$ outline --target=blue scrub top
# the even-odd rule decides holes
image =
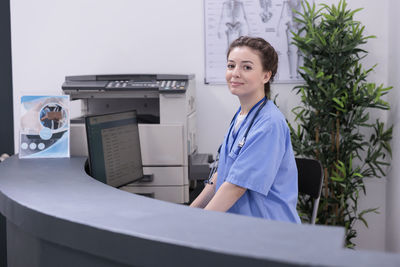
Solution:
[[[233,129],[235,121],[231,123],[230,128],[224,140],[220,153],[216,191],[225,181],[247,189],[240,199],[230,208],[228,212],[280,221],[300,223],[296,208],[298,193],[297,169],[290,139],[290,132],[284,116],[270,99],[268,100],[257,116],[249,132],[244,146],[239,150],[238,144],[242,139],[258,107],[256,107],[249,113],[236,133]]]

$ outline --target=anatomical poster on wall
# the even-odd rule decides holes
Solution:
[[[20,132],[20,139],[19,158],[54,158],[69,157],[69,137],[70,133],[69,106],[69,96],[21,96],[21,103]]]
[[[225,83],[226,57],[227,50],[231,42],[240,36],[245,35],[264,38],[275,48],[279,56],[279,63],[278,72],[275,78],[275,82],[288,83],[295,83],[302,80],[297,71],[302,62],[302,57],[296,46],[292,44],[292,32],[298,32],[299,24],[294,20],[297,15],[293,10],[302,11],[301,0],[205,0],[205,76],[205,82],[211,84],[220,84]]]

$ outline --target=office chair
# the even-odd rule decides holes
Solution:
[[[298,187],[299,193],[309,195],[313,199],[314,199],[312,215],[311,220],[311,224],[315,224],[319,203],[322,186],[324,177],[322,165],[319,161],[314,159],[296,158],[296,163],[298,171]]]

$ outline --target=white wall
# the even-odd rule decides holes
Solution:
[[[389,46],[388,53],[390,57],[388,66],[389,82],[394,88],[390,94],[390,101],[392,109],[389,118],[389,122],[394,125],[392,142],[393,158],[391,170],[388,176],[387,191],[386,197],[387,205],[386,244],[386,249],[389,251],[400,253],[400,178],[400,164],[398,164],[400,160],[400,111],[399,106],[400,96],[399,92],[400,84],[400,78],[399,74],[400,68],[400,53],[399,49],[400,45],[400,37],[399,30],[400,18],[397,11],[400,10],[400,2],[397,0],[389,0]]]
[[[225,86],[204,85],[204,36],[203,1],[165,0],[132,1],[126,0],[116,0],[111,3],[104,0],[89,0],[53,1],[49,0],[29,1],[11,1],[13,65],[14,97],[15,118],[19,118],[19,99],[21,94],[37,93],[61,94],[61,85],[66,75],[120,73],[195,73],[197,85],[198,121],[199,135],[198,139],[200,152],[215,152],[223,138],[227,126],[238,105],[238,101],[230,94]],[[279,104],[282,110],[288,114],[293,106],[290,101],[293,97],[290,91],[293,85],[276,85],[273,91],[280,95]],[[18,119],[15,119],[15,140],[18,140]],[[15,142],[16,152],[18,147],[18,141]]]
[[[61,94],[61,85],[66,75],[126,73],[192,73],[196,74],[197,90],[198,143],[200,152],[214,153],[222,140],[232,115],[238,106],[238,101],[230,94],[225,86],[204,85],[204,33],[203,0],[149,0],[145,1],[133,0],[66,0],[62,1],[44,0],[20,0],[11,2],[11,15],[15,129],[16,151],[18,151],[18,139],[19,97],[23,94]],[[351,0],[349,4],[351,8],[365,7],[357,16],[366,26],[366,33],[377,35],[378,39],[370,40],[366,48],[370,53],[364,64],[367,68],[379,62],[375,72],[369,77],[375,82],[388,84],[388,1],[375,1]],[[366,207],[381,206],[381,214],[369,216],[370,230],[366,232],[363,227],[358,227],[361,235],[358,239],[359,248],[383,250],[385,242],[384,236],[385,214],[385,179],[367,183],[368,197],[362,204]],[[292,121],[291,109],[299,103],[298,97],[291,90],[294,84],[276,84],[272,91],[279,94],[278,103],[283,113]],[[322,2],[336,3],[334,0]],[[383,114],[374,114],[378,117]]]

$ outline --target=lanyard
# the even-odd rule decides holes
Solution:
[[[229,151],[231,151],[236,140],[242,127],[245,123],[247,119],[255,108],[259,106],[248,127],[247,128],[242,140],[238,143],[239,148],[239,152],[244,145],[246,141],[248,133],[260,111],[265,105],[266,103],[266,99],[265,97],[255,104],[247,115],[245,119],[241,124],[241,125],[238,130],[236,136],[232,137],[234,138],[231,146]],[[237,116],[240,113],[241,109],[240,107],[237,112],[234,116],[231,122],[231,126],[228,133],[228,138],[230,137],[234,122]]]

